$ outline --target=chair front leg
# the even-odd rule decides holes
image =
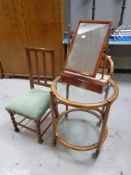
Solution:
[[[41,132],[40,127],[40,120],[36,121],[35,120],[37,131],[38,139],[38,143],[40,143],[40,145],[43,141]]]
[[[17,125],[15,121],[14,115],[11,111],[10,113],[9,111],[11,119],[14,127],[14,131],[17,132],[19,132],[19,127],[18,129]]]

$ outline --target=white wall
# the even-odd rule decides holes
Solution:
[[[66,26],[68,22],[69,25],[70,23],[73,30],[75,28],[78,21],[78,20],[83,19],[91,19],[92,13],[92,1],[94,0],[65,0],[65,22],[66,20],[65,26]],[[117,26],[119,22],[121,10],[122,2],[124,0],[96,0],[96,4],[95,19],[100,20],[112,20],[113,22],[113,26]],[[127,0],[124,17],[124,24],[128,25],[131,24],[131,12],[130,7],[131,9],[131,0]]]
[[[76,29],[77,22],[81,19],[91,19],[92,15],[92,1],[94,0],[65,0],[65,29],[68,24],[72,24],[71,25],[72,30]],[[123,0],[96,0],[96,4],[95,19],[100,20],[111,20],[113,21],[113,25],[115,28],[118,24],[120,19],[121,8]],[[112,46],[111,49],[113,58],[115,65],[116,68],[126,68],[131,69],[131,55],[130,46],[123,46],[115,47],[117,46]],[[131,0],[127,0],[126,2],[126,6],[123,20],[125,25],[131,25]]]

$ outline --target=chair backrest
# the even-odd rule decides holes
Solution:
[[[33,88],[34,88],[34,84],[40,85],[44,86],[49,87],[52,85],[47,81],[48,79],[53,80],[55,75],[54,72],[55,72],[54,59],[54,50],[47,49],[43,48],[38,48],[26,47],[25,49],[26,53],[28,69],[29,73],[30,87]]]

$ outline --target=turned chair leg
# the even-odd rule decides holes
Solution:
[[[15,121],[14,114],[10,112],[10,116],[14,127],[14,131],[17,132],[19,132],[19,127],[18,129],[17,125]]]
[[[40,128],[40,121],[35,121],[37,130],[38,139],[38,143],[40,143],[40,145],[43,141]]]
[[[56,118],[52,119],[52,126],[53,132],[53,145],[56,146],[57,140],[55,132],[56,132],[56,119],[54,119]],[[53,118],[55,116],[51,117]]]

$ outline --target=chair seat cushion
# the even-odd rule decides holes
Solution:
[[[38,118],[39,120],[49,107],[50,105],[50,96],[49,92],[43,90],[37,89],[31,89],[31,90],[22,96],[21,96],[16,99],[10,104],[6,107],[6,110],[10,112],[14,112],[14,113],[29,117],[37,120]]]

